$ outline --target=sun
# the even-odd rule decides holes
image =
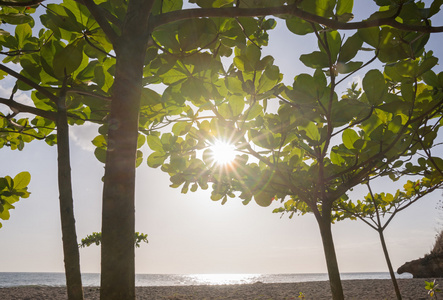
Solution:
[[[235,149],[234,145],[230,144],[230,143],[218,140],[215,143],[210,146],[210,148],[214,162],[220,165],[226,165],[232,163],[234,160],[236,155],[235,153]]]

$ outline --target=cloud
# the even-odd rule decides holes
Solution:
[[[78,126],[79,125],[71,126],[70,129],[70,138],[73,143],[82,149],[88,151],[95,151],[95,146],[91,142],[98,134],[99,136],[98,129],[99,125],[87,122],[82,125]]]

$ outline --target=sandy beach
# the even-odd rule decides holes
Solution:
[[[137,299],[141,299],[196,300],[219,300],[223,299],[238,300],[298,300],[299,293],[303,292],[306,300],[315,299],[330,299],[330,291],[328,282],[323,281],[321,282],[312,282],[267,284],[259,283],[244,285],[198,286],[147,287],[136,287]],[[343,286],[346,299],[367,300],[396,299],[392,284],[390,280],[343,280]],[[0,288],[0,299],[5,300],[63,300],[67,299],[65,288],[61,287],[15,287],[11,288]],[[434,280],[432,279],[398,279],[403,298],[413,300],[430,299],[424,287],[424,281]],[[99,291],[98,287],[85,287],[85,300],[99,299]]]

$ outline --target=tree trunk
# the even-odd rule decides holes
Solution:
[[[402,298],[400,291],[395,275],[389,255],[384,237],[383,230],[384,229],[378,229],[378,231],[381,243],[386,261],[389,271],[392,282],[394,286],[395,292],[398,300],[401,300]]]
[[[62,231],[62,235],[64,258],[65,270],[68,298],[70,300],[83,300],[83,292],[80,268],[79,251],[76,234],[74,213],[72,192],[70,160],[69,137],[69,131],[64,96],[59,97],[57,117],[57,140],[58,162],[58,178],[59,192],[60,212]]]
[[[148,0],[137,0],[129,2],[127,15],[124,22],[124,26],[117,45],[113,45],[117,56],[108,133],[108,140],[104,182],[102,217],[101,288],[101,300],[135,300],[135,292],[134,238],[135,230],[135,175],[140,102],[142,87],[143,68],[149,34],[147,24],[150,8],[153,2]]]
[[[134,62],[134,57],[138,56],[135,52],[133,56],[125,56],[117,61],[113,99],[109,123],[108,142],[104,182],[102,217],[101,279],[101,299],[112,300],[135,299],[134,235],[135,229],[135,205],[134,201],[135,179],[135,169],[138,129],[138,115],[141,87],[141,74],[135,69],[129,69]],[[122,67],[122,63],[127,65]]]
[[[322,239],[323,247],[325,255],[329,278],[332,296],[332,300],[343,300],[344,297],[336,255],[332,234],[331,227],[331,223],[330,216],[327,216],[326,212],[323,212],[323,215],[317,218],[317,222],[318,222]]]

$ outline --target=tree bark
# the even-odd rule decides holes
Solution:
[[[395,275],[392,265],[387,248],[386,243],[384,238],[383,229],[378,229],[378,231],[381,243],[386,261],[389,271],[390,275],[395,291],[398,300],[402,300],[401,292],[400,291]]]
[[[109,121],[107,153],[104,181],[102,219],[101,286],[100,298],[106,300],[135,300],[135,259],[134,255],[135,213],[135,174],[140,102],[142,89],[142,82],[144,61],[147,48],[148,32],[148,17],[153,1],[149,0],[134,0],[129,2],[127,14],[125,18],[122,33],[114,47],[116,54],[116,67],[114,85],[112,91],[112,101]]]
[[[65,104],[65,98],[63,94],[58,100],[57,125],[57,141],[58,163],[58,174],[59,196],[61,224],[64,257],[65,271],[67,290],[69,300],[83,300],[83,291],[81,278],[79,252],[75,224],[73,201],[72,190],[70,160],[69,137],[69,129]]]
[[[108,144],[104,182],[102,218],[101,279],[101,299],[112,300],[135,299],[134,235],[135,229],[135,204],[134,200],[135,192],[135,169],[138,129],[138,117],[140,97],[143,59],[136,49],[124,49],[129,52],[122,54],[117,62],[111,109],[108,134]]]
[[[344,296],[341,282],[337,259],[331,229],[331,225],[330,212],[329,215],[324,211],[322,216],[318,217],[317,220],[319,226],[322,239],[323,247],[325,255],[328,273],[332,296],[332,300],[343,300]]]

